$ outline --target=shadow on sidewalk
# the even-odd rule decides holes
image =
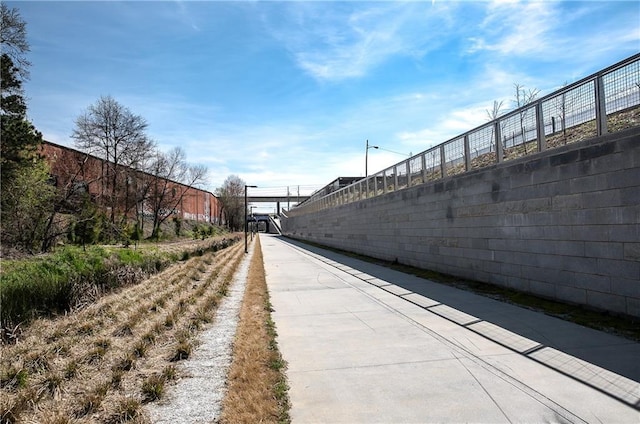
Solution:
[[[282,236],[275,236],[280,240],[313,257],[332,266],[348,267],[354,272],[344,271],[368,282],[374,278],[379,281],[375,284],[385,291],[385,285],[378,280],[389,283],[388,288],[399,287],[405,290],[400,294],[387,290],[408,301],[416,294],[428,299],[427,305],[418,305],[430,311],[513,350],[595,388],[635,408],[640,409],[640,359],[640,343],[583,326],[535,311],[484,296],[357,259]],[[477,330],[479,324],[506,334],[511,333],[526,339],[532,348],[520,350],[501,341],[499,336],[496,340],[484,330]],[[619,375],[635,381],[620,381]],[[463,322],[455,316],[467,318]],[[614,386],[612,391],[604,387]],[[412,293],[407,299],[407,291]],[[443,314],[439,311],[450,311]]]

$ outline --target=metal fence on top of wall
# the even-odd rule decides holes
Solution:
[[[506,114],[494,120],[343,188],[326,195],[324,191],[311,196],[309,200],[288,212],[289,217],[358,201],[477,169],[590,138],[640,125],[640,54],[636,54],[616,64]]]

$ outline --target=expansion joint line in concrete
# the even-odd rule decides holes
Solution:
[[[535,389],[518,380],[471,352],[465,348],[454,343],[398,310],[384,303],[357,287],[344,280],[339,275],[334,274],[346,284],[386,309],[400,317],[438,340],[447,346],[453,351],[458,353],[482,368],[516,388],[536,400],[568,421],[574,423],[586,423],[587,421],[579,417]],[[339,272],[346,272],[326,262],[320,257],[296,246],[291,246],[303,254],[335,268]],[[359,278],[362,281],[366,281]]]
[[[344,265],[340,267],[336,266],[334,261],[290,243],[290,246],[303,254],[330,266],[340,272],[344,272],[370,285],[380,288],[386,292],[409,302],[421,308],[468,330],[509,350],[585,385],[622,403],[635,409],[639,409],[640,399],[636,402],[630,402],[596,385],[577,377],[532,356],[532,354],[548,347],[540,344],[524,352],[493,338],[492,338],[470,326],[485,321],[478,319],[462,324],[433,309],[442,303],[425,307],[410,299],[403,297],[413,293],[398,294],[387,290],[382,286],[374,284],[369,280],[360,276],[369,274],[363,273],[355,274],[346,270]],[[560,414],[571,422],[586,422],[585,420],[577,416],[533,388],[507,374],[461,346],[454,344],[449,340],[420,323],[404,314],[400,311],[382,302],[345,280],[341,278],[347,285],[360,292],[382,306],[412,323],[455,350],[461,351],[466,357],[490,372],[535,398],[541,403]]]
[[[512,423],[508,416],[500,405],[486,388],[473,372],[466,365],[463,361],[456,357],[456,358],[460,364],[476,382],[479,386],[494,404],[508,422]]]

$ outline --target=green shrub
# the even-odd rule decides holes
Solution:
[[[90,203],[87,203],[80,214],[72,224],[69,229],[68,238],[73,243],[84,246],[94,244],[100,237],[101,230],[103,226],[101,215],[97,211],[95,207],[92,207]]]
[[[213,243],[207,249],[200,247],[191,252],[163,254],[156,250],[114,249],[110,251],[98,246],[87,246],[85,250],[76,246],[67,246],[54,253],[47,256],[29,260],[4,261],[0,278],[0,328],[10,330],[23,323],[27,323],[35,317],[44,316],[65,312],[80,303],[91,299],[92,293],[102,293],[124,285],[137,283],[146,276],[160,271],[168,267],[170,263],[180,259],[185,260],[192,256],[200,256],[207,252],[227,247],[240,239],[239,236]],[[3,335],[11,333],[2,331]]]
[[[131,241],[133,241],[136,247],[138,242],[142,239],[143,233],[143,232],[138,222],[136,222],[130,232],[129,237]]]
[[[139,264],[143,263],[144,259],[143,255],[140,251],[128,249],[119,249],[116,253],[117,258],[119,263],[125,265]]]
[[[99,287],[100,291],[111,289],[120,285],[133,282],[131,276],[139,278],[165,267],[168,260],[153,251],[144,253],[127,249],[120,249],[112,254],[100,247],[94,246],[88,247],[84,252],[80,247],[68,246],[46,257],[25,261],[14,261],[0,275],[0,302],[2,306],[0,314],[0,323],[3,328],[11,328],[21,322],[28,322],[35,316],[56,314],[70,309],[91,286]],[[128,273],[114,272],[119,269],[126,269]]]
[[[179,237],[181,233],[182,225],[182,219],[178,217],[174,217],[173,219],[174,225],[174,231],[176,236]]]

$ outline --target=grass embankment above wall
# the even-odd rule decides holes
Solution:
[[[27,259],[2,261],[2,271],[0,275],[0,317],[3,341],[10,341],[15,335],[17,327],[26,323],[37,317],[61,313],[77,308],[92,302],[103,294],[120,287],[138,283],[145,278],[162,270],[174,262],[225,248],[239,240],[240,236],[235,234],[227,237],[218,237],[195,242],[191,241],[168,250],[155,247],[139,249],[91,246],[84,250],[78,247],[66,246],[49,255]]]

